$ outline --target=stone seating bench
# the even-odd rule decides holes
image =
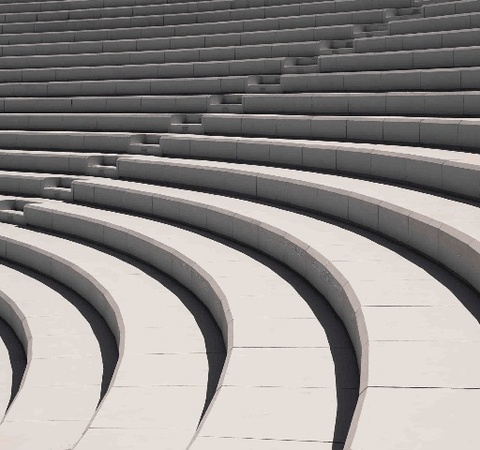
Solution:
[[[258,44],[223,47],[196,48],[164,50],[125,51],[117,52],[89,53],[49,55],[34,55],[27,58],[20,56],[5,56],[0,59],[0,69],[62,67],[73,67],[136,64],[147,64],[213,61],[222,61],[294,56],[317,56],[323,47],[322,42],[315,40],[300,42],[268,44]],[[337,31],[329,28],[327,32],[331,39],[351,39],[358,26],[350,25],[335,27]],[[316,39],[315,34],[311,39]]]
[[[476,12],[480,11],[480,4],[478,0],[466,0],[460,1],[456,1],[435,3],[431,4],[425,4],[422,8],[422,13],[424,17],[433,17],[451,14],[461,14],[471,12]]]
[[[221,327],[228,347],[227,363],[214,399],[203,421],[216,429],[216,433],[233,433],[232,437],[276,440],[307,438],[319,442],[333,440],[334,429],[338,440],[345,438],[349,416],[343,417],[341,411],[337,412],[337,395],[343,396],[350,407],[344,409],[351,414],[357,397],[357,381],[355,377],[346,375],[343,381],[335,377],[331,353],[339,352],[344,359],[342,364],[351,365],[354,373],[356,369],[356,361],[343,326],[333,314],[327,311],[325,319],[334,331],[326,341],[326,332],[304,300],[291,285],[270,269],[239,251],[194,233],[161,223],[133,216],[72,205],[43,205],[38,208],[32,204],[24,208],[26,220],[29,225],[94,241],[134,256],[176,278],[194,291],[200,290]],[[179,274],[173,257],[168,258],[164,249],[166,245],[173,246],[171,252],[182,254],[192,267],[201,268],[207,277],[201,284],[194,271],[189,277]],[[233,396],[237,398],[249,398],[238,403],[238,408],[225,407],[225,400]],[[96,428],[106,426],[102,407],[92,426]],[[216,286],[216,301],[223,304],[215,304],[207,285]],[[217,414],[228,419],[230,431],[225,429]],[[300,425],[294,418],[300,413],[304,419]],[[94,445],[97,441],[86,438],[85,445]],[[296,408],[280,408],[285,403],[294,404]],[[334,423],[339,413],[339,423]],[[260,419],[261,429],[256,426]]]
[[[457,30],[473,28],[478,28],[480,25],[480,12],[469,12],[464,14],[457,13],[454,15],[448,15],[424,18],[413,18],[409,20],[396,21],[388,23],[389,33],[392,35],[396,35],[427,32],[440,31]]]
[[[339,55],[324,55],[319,58],[319,72],[337,72],[382,70],[396,70],[438,68],[468,67],[477,66],[478,56],[480,51],[480,47],[476,46],[469,47],[460,47],[440,49],[391,51],[366,53],[355,53]]]
[[[206,22],[158,26],[134,27],[92,30],[58,31],[15,34],[6,33],[0,36],[0,45],[9,45],[77,42],[86,41],[106,41],[110,40],[170,37],[222,34],[228,33],[249,32],[325,26],[331,25],[381,23],[388,19],[393,13],[393,9],[386,8],[382,9],[368,9],[361,11],[354,10],[350,11],[328,12],[320,14],[296,15],[292,16],[238,20]]]
[[[462,29],[453,31],[420,33],[416,34],[411,34],[362,38],[355,39],[353,45],[355,53],[393,51],[440,48],[446,48],[476,46],[480,46],[480,28],[474,28],[466,30]]]
[[[42,172],[66,174],[73,174],[117,177],[116,161],[118,157],[117,154],[87,153],[81,153],[77,151],[49,151],[0,149],[0,170],[7,170],[33,172]],[[68,150],[67,145],[64,149]]]
[[[442,433],[451,425],[450,408],[465,412],[465,418],[454,423],[461,424],[472,420],[469,411],[476,400],[471,395],[471,389],[442,389],[447,378],[456,386],[455,377],[460,374],[475,374],[479,369],[471,366],[469,352],[479,346],[478,324],[475,319],[448,290],[419,267],[393,252],[357,234],[316,219],[262,204],[212,194],[155,186],[147,186],[143,183],[148,180],[140,175],[143,184],[122,181],[98,180],[74,182],[75,201],[94,205],[103,208],[115,208],[171,220],[213,232],[253,247],[282,262],[303,276],[325,295],[345,323],[354,344],[361,367],[361,394],[354,421],[346,445],[381,449],[388,442],[400,442],[407,447],[414,442],[423,442],[422,433],[442,422]],[[448,369],[422,370],[423,365],[432,361],[421,356],[409,371],[390,369],[403,362],[399,346],[395,352],[392,347],[405,345],[405,356],[409,361],[424,352],[443,351],[457,353],[463,339],[470,341],[464,353],[468,370],[457,372],[457,362]],[[198,434],[214,444],[220,436],[240,437],[235,433],[236,421],[223,420],[227,399],[222,407],[216,412],[217,401],[213,405]],[[384,422],[381,429],[370,427],[378,421],[379,404],[389,398],[396,423]],[[461,433],[447,431],[443,436],[447,439],[461,439],[468,445],[473,442],[468,423]],[[423,408],[412,423],[409,411],[420,395]],[[45,209],[41,204],[26,207],[27,223],[40,210]],[[412,442],[403,431],[404,427],[416,430]],[[434,381],[438,373],[453,375]],[[440,331],[447,322],[450,336]],[[476,384],[471,377],[463,386]],[[52,215],[64,213],[48,208]],[[409,380],[402,379],[401,373],[408,374]],[[412,329],[419,325],[419,335]],[[427,385],[438,389],[421,389]],[[439,342],[422,342],[426,339]]]
[[[94,306],[105,319],[115,336],[119,352],[119,358],[114,376],[94,418],[84,413],[78,418],[84,420],[82,432],[88,427],[76,447],[82,446],[98,436],[98,429],[92,428],[91,423],[101,428],[117,427],[131,442],[140,436],[146,442],[161,442],[167,446],[186,446],[194,433],[204,405],[208,373],[207,353],[204,336],[192,313],[178,297],[154,278],[135,266],[103,252],[70,240],[27,229],[18,228],[8,224],[2,224],[0,228],[0,240],[2,244],[2,257],[40,272],[69,287],[81,295]],[[218,347],[210,346],[209,352],[222,352],[223,342],[219,333],[220,341],[214,340]],[[80,406],[73,408],[69,401],[67,419],[75,417]],[[192,268],[187,265],[178,269],[179,274],[191,273]],[[26,430],[16,427],[17,439]],[[142,287],[142,296],[136,296],[139,283]],[[138,371],[139,367],[150,367],[148,372]],[[30,414],[38,414],[38,409],[30,409]],[[62,419],[52,415],[49,419],[56,420]],[[77,439],[66,445],[71,446],[77,443]],[[31,391],[31,402],[36,398]],[[89,390],[88,386],[82,386],[82,390]],[[132,411],[142,411],[139,416]],[[98,400],[98,385],[95,405]],[[147,430],[141,428],[148,424]],[[72,440],[73,433],[67,437]]]
[[[20,69],[0,69],[0,80],[3,89],[9,89],[12,93],[22,88],[20,82],[29,82],[95,80],[109,80],[113,82],[124,79],[137,79],[160,78],[165,79],[199,77],[214,77],[221,78],[229,76],[264,74],[280,74],[286,60],[285,56],[277,58],[264,58],[237,60],[231,60],[215,62],[174,63],[154,64],[131,64],[119,66],[95,66],[63,67]],[[7,84],[14,81],[16,84]]]
[[[478,120],[471,118],[440,118],[392,116],[318,116],[275,114],[214,114],[209,113],[201,115],[204,134],[241,136],[246,137],[266,137],[343,140],[376,143],[449,147],[475,150],[478,146]]]
[[[54,290],[43,282],[7,266],[0,264],[1,303],[0,307],[2,318],[8,321],[21,341],[27,358],[27,364],[20,389],[0,425],[0,440],[4,449],[34,448],[41,441],[43,446],[60,450],[75,443],[82,435],[95,412],[99,401],[103,370],[102,360],[99,343],[89,323],[78,309],[58,291]],[[49,407],[39,408],[39,402]]]
[[[10,45],[0,46],[0,55],[4,58],[16,56],[64,55],[116,53],[124,53],[128,51],[143,52],[141,51],[196,49],[199,53],[203,49],[265,44],[288,43],[332,39],[348,39],[361,29],[358,25],[346,24],[344,25],[336,25],[248,32],[221,34],[202,34],[195,36],[166,37],[138,39],[106,40],[79,42],[70,42]],[[169,53],[164,58],[169,59]],[[211,60],[215,60],[214,53]],[[55,66],[54,60],[51,66]],[[163,58],[159,54],[159,59]]]
[[[423,253],[447,267],[480,291],[480,284],[475,268],[480,256],[477,244],[480,234],[477,223],[480,212],[475,206],[419,191],[364,180],[283,168],[222,162],[178,159],[139,156],[118,161],[119,176],[140,181],[172,184],[192,187],[196,189],[216,189],[236,195],[249,196],[314,211],[347,221],[381,234]],[[74,200],[78,199],[75,188],[83,181],[74,181],[73,186]]]
[[[286,166],[304,169],[353,174],[379,179],[416,185],[457,195],[478,199],[480,195],[480,155],[432,148],[352,143],[282,139],[227,137],[172,134],[165,134],[160,137],[158,149],[152,149],[156,155],[177,158],[221,160],[234,162]]]
[[[278,94],[263,95],[259,94],[244,94],[239,96],[238,113],[253,114],[350,115],[445,117],[477,117],[480,113],[480,91],[456,92],[426,92],[350,93],[324,93]],[[9,97],[0,99],[0,113],[37,113],[41,112],[86,113],[96,112],[101,113],[196,113],[221,112],[219,105],[223,104],[223,96],[206,95],[190,96],[151,96],[147,95],[127,96],[104,96],[98,95],[94,97],[87,96],[79,97]]]
[[[396,91],[461,90],[477,90],[480,86],[479,78],[480,66],[468,67],[420,69],[356,71],[351,72],[347,71],[340,72],[304,74],[285,74],[280,79],[281,88],[283,92],[336,92],[340,91],[353,92],[371,91],[380,92]]]
[[[92,9],[93,18],[78,19],[70,18],[71,11],[64,11],[29,14],[25,13],[16,13],[9,15],[3,15],[4,21],[0,25],[0,30],[6,34],[78,30],[135,27],[142,27],[167,25],[179,25],[189,23],[212,22],[224,22],[234,20],[248,20],[318,14],[329,14],[337,12],[342,12],[386,8],[406,8],[412,5],[412,0],[377,0],[373,2],[366,0],[341,0],[337,1],[324,1],[301,4],[291,4],[231,9],[212,11],[166,14],[162,15],[149,14],[142,16],[108,17],[110,11],[106,9],[101,21],[96,21],[102,14],[102,10]],[[41,21],[42,14],[53,18],[60,16],[57,20]],[[29,17],[31,21],[21,21],[22,15]],[[10,17],[11,22],[5,22],[5,18]],[[82,10],[81,15],[85,14]]]
[[[254,73],[279,74],[285,66],[283,58],[272,58],[265,61],[260,59],[211,63],[139,65],[119,66],[106,66],[48,69],[17,69],[0,71],[0,76],[8,80],[11,76],[15,82],[0,83],[0,92],[3,97],[19,96],[23,97],[116,95],[176,95],[244,93],[257,85],[254,77],[241,74]],[[302,74],[285,74],[279,77],[279,89],[284,93],[307,92],[374,92],[405,91],[478,90],[480,86],[479,77],[480,67],[446,68],[378,71],[342,72]],[[144,69],[148,71],[148,79],[134,79],[142,78],[141,74]],[[66,79],[71,81],[49,81],[51,77],[60,80]],[[176,77],[182,71],[184,77]],[[28,82],[21,82],[19,77],[23,78]]]

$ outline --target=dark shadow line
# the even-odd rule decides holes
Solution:
[[[337,406],[333,442],[341,444],[342,449],[348,433],[358,399],[360,376],[355,352],[351,340],[343,323],[328,301],[305,279],[293,271],[287,266],[268,255],[234,241],[195,227],[190,227],[183,224],[174,223],[176,227],[191,231],[237,250],[269,268],[293,287],[307,304],[324,330],[329,344],[334,366],[336,384]],[[160,222],[168,223],[170,222],[152,218]]]
[[[114,336],[104,319],[90,303],[69,288],[53,279],[23,266],[4,260],[0,260],[0,263],[37,280],[51,289],[57,292],[62,296],[73,306],[74,306],[89,324],[98,342],[102,359],[103,368],[99,404],[105,395],[112,379],[118,359],[118,347]]]
[[[39,228],[28,226],[26,227],[53,236],[63,238],[67,236],[69,240],[95,249],[132,265],[148,275],[176,295],[195,320],[202,334],[205,344],[208,369],[206,392],[206,396],[199,423],[202,419],[215,394],[226,359],[226,349],[220,329],[207,307],[200,301],[196,295],[172,278],[151,265],[129,255],[92,241],[61,233],[57,233]],[[111,375],[105,386],[105,393],[111,380]],[[115,343],[116,359],[118,361],[118,349]],[[116,360],[111,369],[112,376],[116,365]],[[109,328],[108,329],[110,335],[116,342]],[[95,314],[103,319],[95,310]],[[106,352],[112,348],[105,348]],[[106,356],[108,361],[108,352]]]
[[[241,252],[269,268],[292,286],[305,301],[325,331],[334,363],[337,399],[337,409],[333,440],[337,443],[344,443],[352,420],[359,394],[359,382],[360,378],[358,364],[353,345],[344,325],[330,304],[309,282],[282,263],[265,254],[234,241],[204,230],[173,221],[165,220],[135,212],[131,212],[115,208],[104,208],[94,205],[87,205],[92,208],[99,210],[113,210],[162,223],[171,224],[178,228],[193,232]],[[130,258],[126,256],[118,256],[128,262]],[[218,380],[221,374],[221,367],[215,382],[218,384]],[[206,402],[202,417],[205,413],[209,403]],[[92,247],[98,247],[104,251],[102,247],[92,243]],[[113,251],[107,250],[106,252],[117,256]],[[219,365],[219,361],[214,360],[213,365]],[[212,397],[216,391],[211,390]],[[222,368],[225,359],[223,357]]]
[[[27,359],[25,350],[22,343],[10,325],[2,319],[0,319],[0,339],[4,344],[8,352],[11,369],[11,388],[9,400],[5,411],[9,411],[8,410],[18,393],[27,367]]]

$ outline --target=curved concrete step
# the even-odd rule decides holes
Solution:
[[[168,157],[219,160],[235,162],[273,165],[351,174],[420,186],[466,197],[480,198],[480,155],[432,148],[369,144],[285,139],[251,138],[188,135],[176,134],[164,134],[160,138],[156,154]],[[121,157],[116,163],[122,165],[125,157]]]
[[[71,183],[76,179],[82,178],[79,176],[41,174],[34,172],[24,172],[6,171],[0,170],[0,192],[3,194],[10,194],[27,195],[41,197],[62,199],[67,201],[72,199]]]
[[[186,446],[195,431],[204,404],[208,372],[205,338],[192,314],[175,294],[138,268],[105,253],[68,240],[38,232],[2,224],[0,232],[3,245],[2,256],[39,271],[72,288],[91,302],[105,318],[116,337],[120,355],[113,379],[93,421],[80,442],[97,433],[92,423],[104,423],[100,427],[117,427],[121,433],[138,436],[138,428],[144,428],[139,435],[147,442],[163,440],[166,445]],[[183,368],[185,364],[190,368],[184,371],[186,379],[178,379],[178,367]],[[150,367],[149,372],[139,371],[138,367]],[[138,284],[142,285],[142,296],[138,297]],[[171,403],[178,406],[174,409],[170,408]],[[164,369],[171,367],[173,372]]]
[[[87,152],[122,153],[129,152],[132,145],[143,143],[145,139],[145,135],[119,132],[103,132],[49,131],[22,130],[17,128],[13,130],[0,130],[0,147],[4,149],[8,148],[26,150],[60,150]]]
[[[299,42],[293,42],[235,45],[224,47],[193,48],[162,50],[122,51],[116,52],[63,54],[53,55],[34,55],[27,58],[20,56],[3,56],[0,60],[0,69],[60,67],[73,67],[136,64],[148,64],[211,61],[222,61],[293,56],[317,56],[323,48],[322,42],[314,39],[351,39],[358,30],[358,26],[350,25],[335,27],[339,29],[326,30],[326,37],[322,31],[313,33],[310,39],[306,38]],[[475,65],[471,63],[466,65],[470,66]]]
[[[419,442],[426,448],[449,447],[460,438],[467,447],[475,440],[471,412],[478,389],[474,389],[479,368],[470,356],[480,344],[478,322],[462,304],[462,297],[457,297],[423,269],[394,252],[352,232],[309,217],[257,203],[209,194],[121,181],[101,180],[95,182],[78,182],[76,200],[104,207],[118,208],[172,220],[213,232],[253,247],[279,260],[306,278],[330,301],[346,325],[361,363],[361,398],[346,446],[384,449],[387,442],[401,442],[406,448]],[[86,224],[99,221],[106,212],[66,204],[63,210],[36,204],[26,206],[27,222],[52,229],[62,229],[67,216],[77,230],[86,229]],[[226,420],[212,408],[199,433],[201,437],[226,435],[216,433],[217,423],[229,430],[234,424]],[[373,432],[369,424],[377,423],[385,401],[394,413],[392,420]],[[454,425],[450,419],[450,409],[452,405],[466,417],[458,417]],[[424,433],[442,429],[440,438],[428,442]],[[410,414],[420,395],[423,407],[415,417]],[[407,428],[414,431],[411,435],[403,432]],[[461,423],[461,431],[455,427]]]
[[[132,9],[93,9],[90,18],[88,9],[75,12],[66,10],[51,12],[2,14],[4,19],[0,29],[6,34],[77,30],[96,30],[133,27],[164,26],[173,25],[222,22],[240,20],[274,18],[284,18],[290,16],[331,14],[337,12],[350,12],[359,10],[411,6],[411,0],[396,0],[392,6],[392,1],[384,0],[378,0],[373,4],[359,0],[341,1],[306,2],[304,5],[294,4],[252,6],[232,9],[225,9],[194,12],[196,11],[163,14],[151,6],[149,11],[146,15],[134,14]]]
[[[470,67],[477,66],[478,54],[480,50],[478,46],[467,47],[462,47],[422,50],[409,50],[375,53],[377,52],[365,53],[355,53],[343,55],[324,55],[319,60],[319,72],[335,72],[374,71],[437,68]]]
[[[95,0],[72,0],[66,3],[62,0],[50,0],[42,2],[27,0],[20,1],[15,0],[4,1],[2,12],[9,12],[38,11],[53,11],[65,9],[70,9],[107,8],[113,8],[129,6],[133,7],[137,6],[150,5],[150,0],[107,0],[100,4]],[[198,11],[227,8],[227,9],[244,8],[250,6],[263,6],[283,4],[308,3],[310,1],[302,0],[300,3],[299,0],[258,0],[254,1],[250,0],[204,1],[179,0],[175,1],[162,1],[155,4],[163,4],[166,10],[171,13],[178,13],[198,10]]]
[[[298,42],[328,39],[347,39],[352,37],[352,32],[361,30],[360,26],[354,25],[351,20],[344,20],[338,25],[334,22],[325,26],[312,24],[313,26],[285,28],[279,26],[277,20],[277,29],[268,30],[268,25],[266,31],[250,31],[215,34],[211,33],[190,36],[154,37],[131,39],[99,40],[91,41],[44,43],[0,45],[0,57],[5,58],[18,56],[63,55],[110,53],[133,51],[139,52],[156,50],[160,51],[188,49],[195,49],[199,52],[203,49],[228,47],[235,46]]]
[[[480,45],[480,41],[479,36],[480,32],[480,28],[473,28],[466,30],[461,30],[438,32],[434,32],[387,36],[380,36],[355,39],[353,44],[355,53],[371,52],[396,51],[407,50],[440,48],[461,47],[476,46]]]
[[[25,131],[54,131],[67,132],[71,131],[78,132],[118,132],[127,131],[139,133],[156,133],[167,132],[172,122],[180,120],[181,116],[173,114],[164,113],[150,114],[137,114],[133,117],[131,114],[79,113],[10,113],[12,114],[4,113],[0,115],[2,123],[2,129],[6,131],[21,129]]]
[[[474,268],[480,256],[477,245],[480,235],[477,225],[480,221],[480,209],[471,205],[421,192],[374,182],[332,175],[305,172],[298,170],[220,162],[178,160],[144,157],[143,169],[129,174],[129,178],[159,183],[171,183],[203,189],[214,189],[235,194],[244,195],[314,211],[347,221],[387,236],[424,254],[446,266],[480,291],[480,283]],[[141,165],[133,160],[127,160],[122,165],[139,169]],[[74,200],[78,198],[74,190],[84,182],[73,182]],[[125,176],[125,172],[120,171],[120,177]]]
[[[12,403],[0,426],[0,441],[5,449],[41,448],[60,449],[72,446],[82,435],[95,412],[100,399],[103,370],[101,348],[89,322],[77,308],[78,302],[57,292],[39,280],[4,265],[0,265],[0,280],[2,301],[8,300],[18,312],[17,318],[12,315],[6,318],[21,340],[27,355],[27,365],[20,389]]]
[[[205,134],[242,136],[247,137],[266,137],[341,140],[393,144],[400,144],[426,146],[436,146],[446,148],[461,148],[474,150],[478,148],[478,137],[480,133],[480,120],[471,118],[445,118],[390,116],[338,116],[332,115],[324,116],[265,114],[212,114],[208,113],[201,116]]]
[[[389,31],[391,35],[399,34],[398,35],[413,33],[419,33],[433,31],[439,32],[440,31],[459,30],[464,29],[475,28],[480,25],[480,13],[472,11],[464,14],[458,13],[451,15],[446,15],[424,18],[414,18],[407,20],[397,21],[389,23]]]
[[[46,151],[24,150],[4,150],[0,149],[0,170],[40,172],[104,176],[117,177],[116,161],[119,155],[114,154],[88,153],[83,153],[75,151]],[[68,145],[65,145],[65,150],[68,150]],[[0,179],[2,176],[2,172],[0,172]]]
[[[35,82],[11,83],[0,83],[0,93],[5,97],[60,96],[71,95],[82,96],[103,94],[116,95],[176,95],[245,93],[251,79],[247,76],[251,69],[253,74],[264,71],[271,74],[280,74],[282,58],[266,58],[266,64],[259,58],[250,61],[233,61],[242,66],[239,74],[231,60],[226,62],[226,66],[216,62],[178,64],[103,66],[79,67],[54,70],[60,80],[64,75],[67,80],[74,80],[78,77],[81,81],[53,81],[49,83]],[[476,90],[480,89],[479,66],[466,68],[384,71],[325,73],[300,75],[281,75],[280,80],[281,92],[372,92],[401,91]],[[17,81],[36,79],[38,71],[47,70],[51,75],[51,69],[23,69],[8,71],[16,74]],[[125,67],[124,74],[115,79],[118,69],[121,73]],[[146,77],[150,77],[145,80],[134,79]],[[89,81],[91,71],[93,80]],[[184,72],[181,77],[179,71]]]
[[[460,14],[470,12],[480,11],[480,6],[477,0],[460,1],[450,1],[445,3],[431,4],[426,4],[422,7],[423,17],[434,17],[446,15],[451,14]]]
[[[287,29],[329,25],[354,24],[374,23],[383,22],[395,12],[391,9],[371,9],[350,12],[344,11],[317,14],[311,13],[307,15],[297,15],[282,17],[261,18],[255,19],[219,21],[157,26],[133,27],[96,30],[60,31],[41,32],[37,33],[7,34],[0,35],[0,45],[10,45],[90,41],[150,38],[163,37],[207,35]],[[322,7],[328,6],[328,2],[322,1]],[[159,5],[152,5],[149,9],[159,7]],[[179,15],[174,18],[178,20]],[[108,9],[105,8],[100,13]],[[189,19],[193,16],[189,14]]]
[[[379,92],[398,91],[459,90],[470,89],[475,90],[480,87],[479,76],[480,70],[478,66],[472,67],[438,68],[428,69],[421,68],[408,70],[387,70],[387,66],[380,70],[375,70],[352,72],[346,71],[330,73],[283,75],[281,79],[282,92],[357,92],[368,91]]]
[[[313,93],[291,94],[243,94],[238,113],[247,114],[290,114],[313,115],[362,115],[441,117],[477,117],[480,113],[480,91],[458,92],[424,92],[354,93]],[[0,112],[13,113],[61,112],[66,113],[92,112],[105,113],[198,113],[217,112],[213,109],[220,103],[219,96],[214,95],[192,96],[157,96],[147,95],[125,96],[112,96],[97,95],[93,97],[7,97],[0,101]]]
[[[198,113],[209,111],[211,105],[219,102],[218,96],[212,95],[184,96],[151,96],[147,95],[131,96],[103,96],[99,95],[94,97],[58,97],[54,98],[46,97],[32,97],[28,98],[20,97],[5,98],[0,104],[0,112],[60,112],[64,113],[93,112],[109,112],[120,113],[131,112],[154,113],[187,113],[191,112]]]
[[[8,83],[0,84],[0,93],[4,96],[36,96],[40,97],[73,95],[80,96],[89,95],[93,96],[99,93],[113,95],[167,95],[190,94],[217,94],[245,92],[249,79],[247,75],[239,76],[205,77],[193,78],[194,74],[187,78],[170,78],[168,73],[166,79],[155,75],[155,78],[143,80],[129,79],[111,80],[109,75],[111,66],[98,68],[104,73],[99,81],[59,81],[47,83]],[[78,67],[79,74],[85,73],[84,68],[88,72],[90,68]],[[196,71],[198,67],[194,64],[190,64],[190,72]],[[207,70],[211,70],[211,65],[216,63],[206,63]],[[277,59],[273,65],[280,67],[280,63]],[[21,126],[16,125],[15,129],[21,128]],[[175,67],[175,72],[179,67]]]
[[[335,115],[368,115],[406,116],[461,117],[478,117],[480,112],[478,91],[421,92],[399,92],[391,91],[387,93],[322,93],[276,94],[264,95],[246,94],[242,96],[244,109],[242,113],[251,114],[289,114],[320,115],[324,114]],[[7,108],[7,99],[4,107]]]
[[[247,58],[239,60],[187,62],[188,63],[138,64],[110,65],[70,67],[58,67],[11,69],[0,69],[1,89],[5,92],[9,89],[14,95],[21,92],[27,93],[30,87],[30,92],[35,93],[34,87],[30,85],[20,85],[24,83],[54,81],[105,80],[123,80],[144,79],[148,77],[165,79],[195,77],[199,78],[210,77],[217,77],[257,75],[280,74],[286,58],[282,57],[275,58]],[[10,84],[12,82],[16,83],[17,88]]]
[[[55,205],[52,209],[43,204],[39,209],[32,206],[26,213],[29,224],[53,231],[90,239],[134,256],[178,278],[175,266],[157,255],[167,245],[189,259],[191,263],[205,271],[222,294],[223,309],[228,312],[228,323],[219,319],[228,345],[227,363],[218,389],[201,426],[201,430],[210,427],[217,436],[227,435],[237,439],[300,440],[305,439],[317,442],[344,442],[358,393],[354,354],[343,326],[312,289],[307,287],[307,303],[289,283],[270,269],[246,255],[225,245],[179,228],[149,220],[117,213],[70,205]],[[206,289],[198,286],[198,278],[188,282],[192,289]],[[93,426],[101,426],[103,415],[101,411]],[[213,311],[218,319],[220,312],[218,304]],[[296,404],[294,409],[282,408],[286,404]],[[301,411],[302,423],[295,420]]]

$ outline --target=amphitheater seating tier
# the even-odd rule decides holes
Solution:
[[[310,449],[333,450],[478,449],[480,329],[480,215],[478,207],[480,196],[480,0],[469,0],[4,0],[0,7],[0,315],[0,448],[8,450],[121,449],[261,450]]]

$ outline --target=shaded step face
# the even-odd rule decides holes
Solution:
[[[172,121],[169,127],[169,132],[176,132],[187,133],[202,134],[204,133],[203,118],[202,114],[189,114],[182,116],[177,119]]]
[[[208,107],[208,112],[229,113],[240,113],[244,112],[243,101],[242,95],[236,94],[225,94],[227,95],[217,96],[212,98]]]
[[[276,75],[269,75],[267,76],[249,77],[246,88],[246,92],[272,93],[277,93],[282,92],[281,83],[281,77]]]
[[[11,224],[20,225],[24,225],[25,221],[23,211],[25,205],[29,203],[29,200],[13,199],[11,200],[0,200],[0,221]]]

